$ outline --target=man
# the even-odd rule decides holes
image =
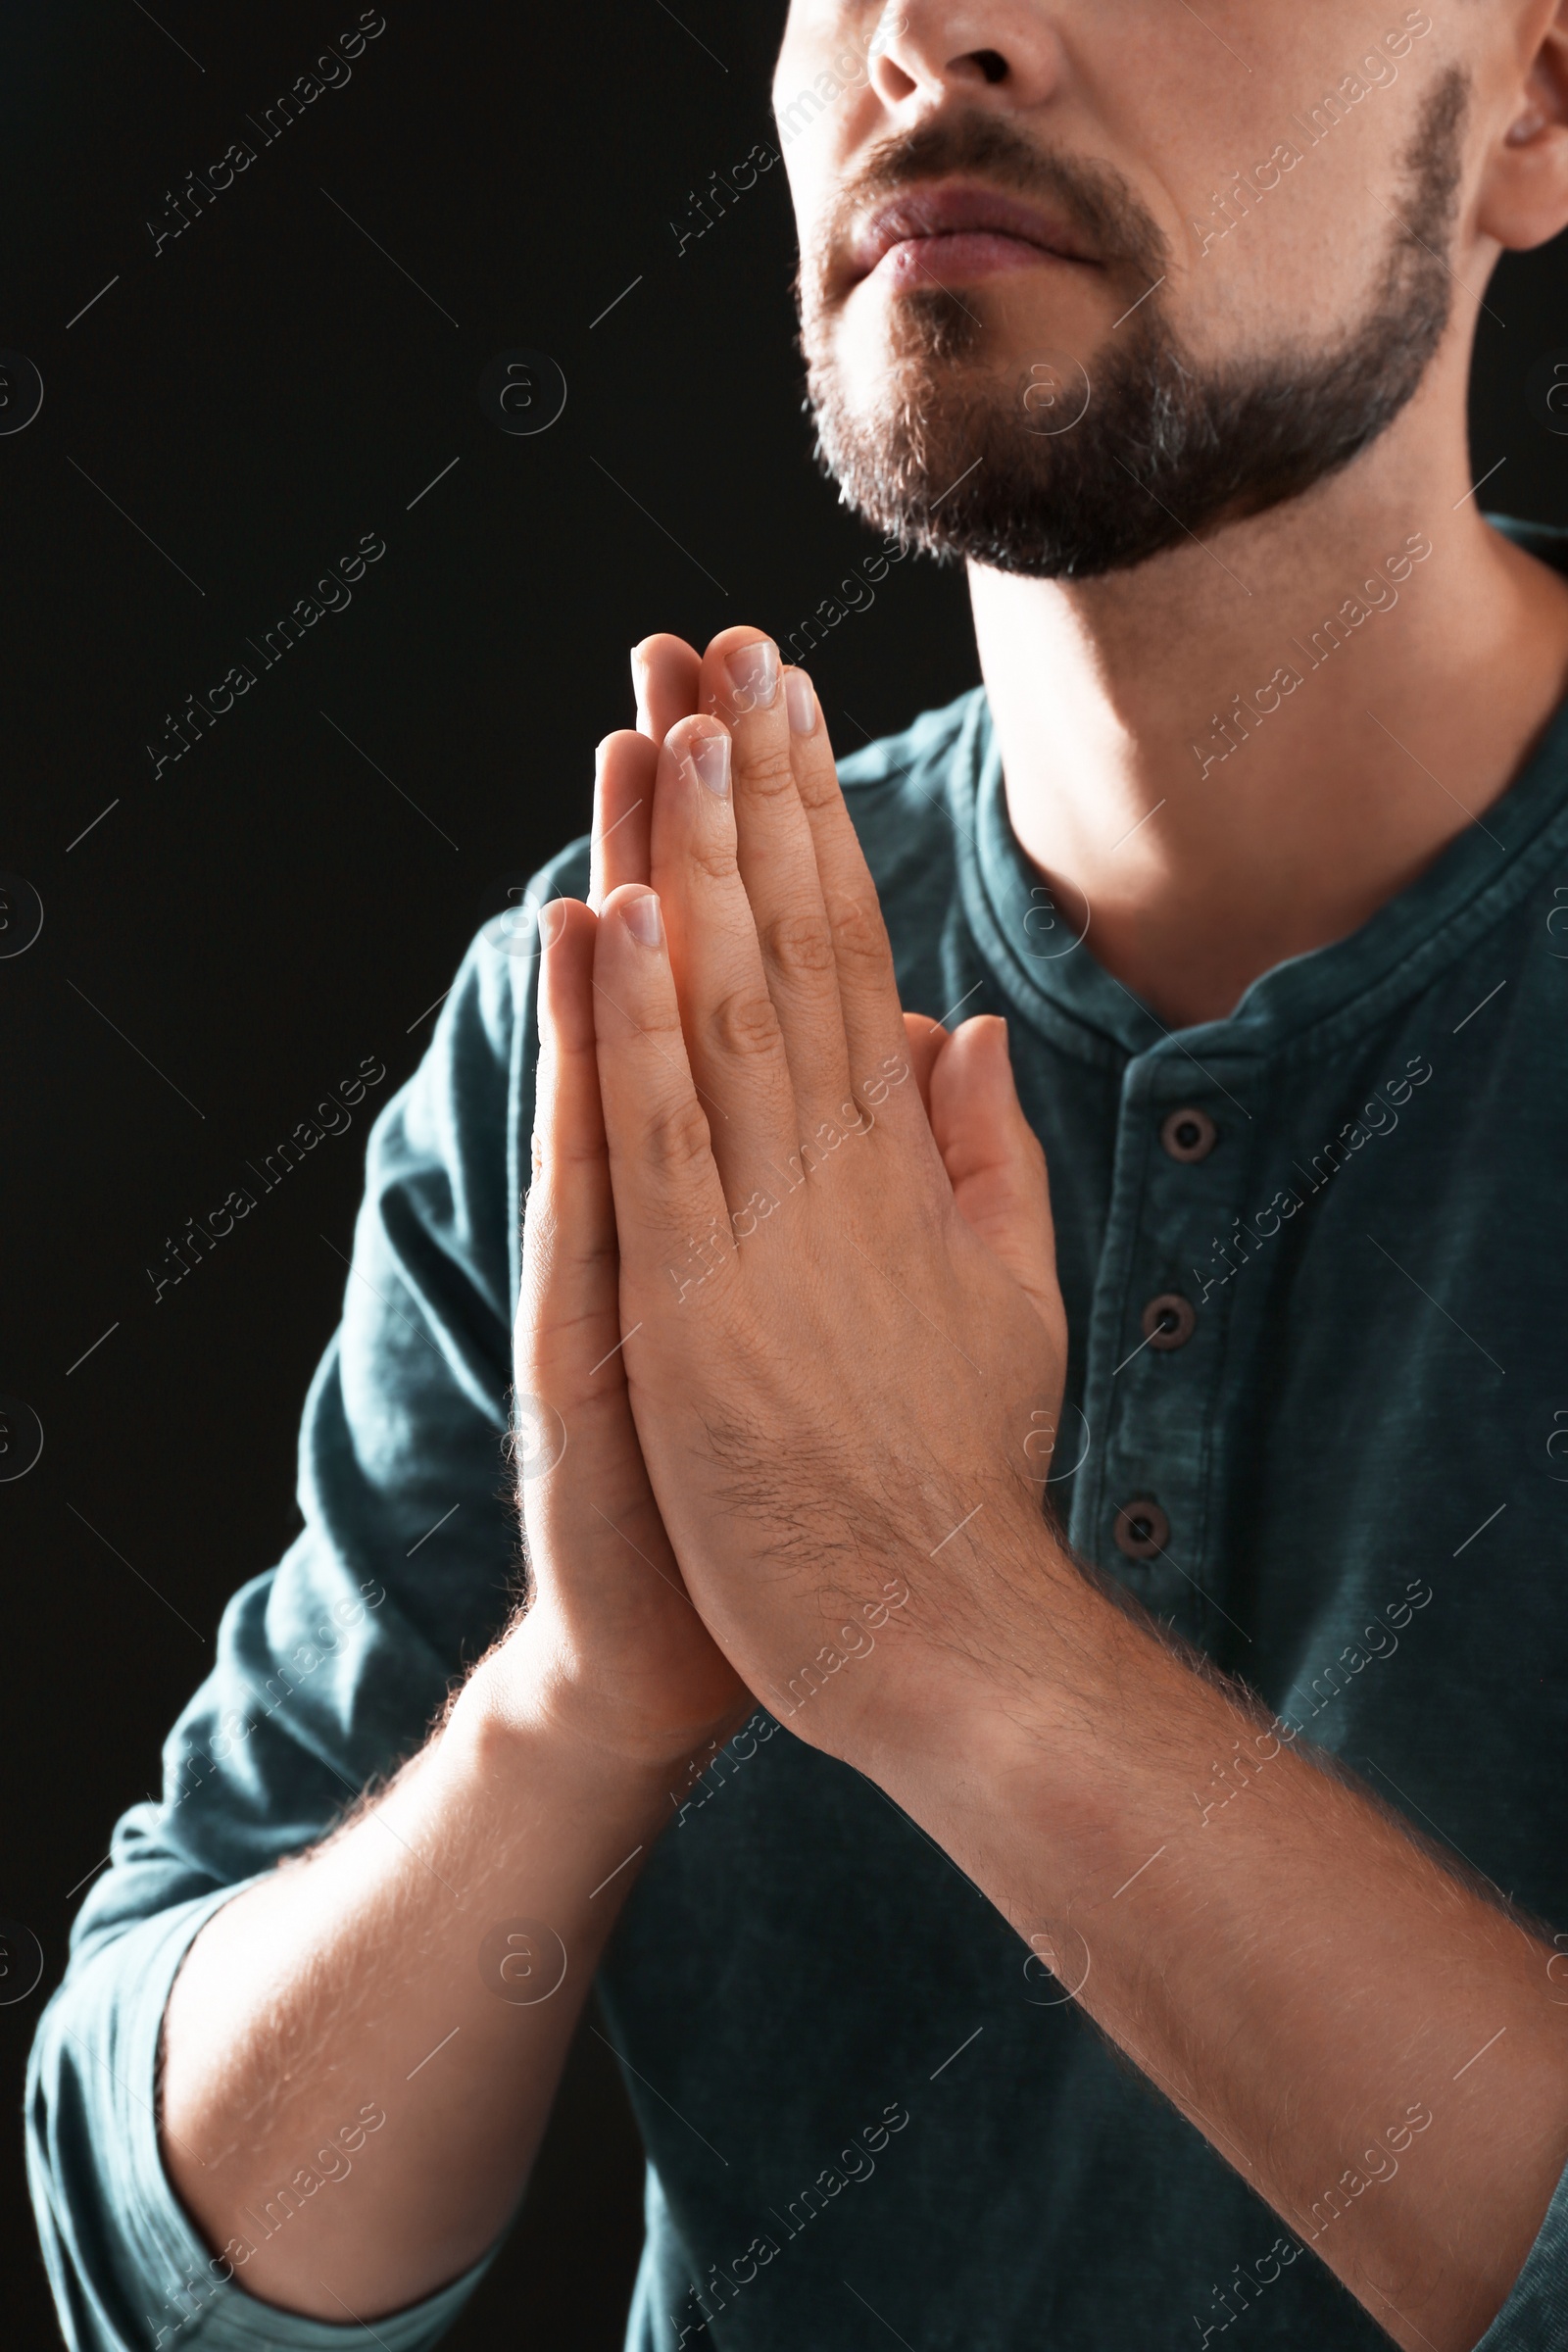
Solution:
[[[822,450],[852,502],[886,531],[969,565],[986,690],[835,770],[810,681],[755,629],[638,649],[639,730],[602,746],[595,836],[540,878],[538,954],[474,944],[423,1067],[377,1126],[344,1319],[306,1408],[299,1542],[229,1604],[217,1668],[173,1733],[165,1803],[127,1815],[39,2038],[30,2108],[44,2240],[74,2344],[425,2345],[439,2338],[521,2195],[579,2006],[596,1969],[652,2158],[633,2346],[1170,2347],[1213,2341],[1518,2352],[1568,2338],[1568,1878],[1559,1827],[1568,1651],[1561,1589],[1568,1392],[1558,1392],[1568,879],[1568,598],[1546,535],[1482,521],[1464,445],[1468,346],[1493,260],[1568,222],[1568,26],[1553,0],[1454,0],[1442,12],[1095,0],[905,0],[904,12],[797,0],[774,94],[820,110],[788,152],[802,233],[804,333]],[[511,1616],[501,1460],[511,1384],[532,1605]]]

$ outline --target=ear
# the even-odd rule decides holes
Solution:
[[[1542,26],[1540,5],[1529,11],[1535,45],[1526,52],[1523,84],[1514,92],[1503,131],[1489,159],[1480,193],[1477,227],[1507,250],[1524,251],[1543,244],[1568,224],[1568,0],[1554,0]]]

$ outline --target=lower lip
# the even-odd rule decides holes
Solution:
[[[904,291],[937,282],[945,285],[956,280],[970,281],[1002,272],[1039,267],[1082,268],[1086,266],[1017,237],[997,231],[976,230],[946,233],[904,239],[888,249],[871,274]]]

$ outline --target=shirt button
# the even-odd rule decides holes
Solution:
[[[1158,1504],[1148,1498],[1138,1498],[1123,1505],[1116,1515],[1113,1532],[1116,1544],[1126,1557],[1139,1562],[1150,1561],[1164,1552],[1170,1541],[1171,1530],[1168,1517]]]
[[[1197,1316],[1191,1301],[1182,1295],[1173,1293],[1158,1296],[1150,1301],[1143,1311],[1142,1328],[1148,1345],[1157,1350],[1167,1351],[1183,1348],[1192,1337],[1196,1328]]]
[[[1170,1156],[1183,1163],[1196,1163],[1207,1158],[1218,1141],[1218,1132],[1214,1122],[1207,1112],[1196,1106],[1184,1106],[1171,1111],[1161,1124],[1160,1137],[1163,1148]]]

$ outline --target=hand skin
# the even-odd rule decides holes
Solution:
[[[548,1446],[555,1416],[569,1434],[558,1466],[519,1484],[533,1585],[532,1604],[475,1670],[443,1727],[389,1788],[326,1841],[223,1906],[197,1936],[173,1985],[164,2030],[163,2148],[172,2183],[212,2247],[258,2299],[325,2320],[372,2319],[425,2297],[485,2252],[520,2197],[595,1966],[623,1901],[693,1771],[754,1705],[685,1594],[630,1421],[619,1337],[615,1237],[599,1098],[590,984],[596,921],[589,909],[561,901],[543,910],[536,1134],[514,1350],[517,1391],[544,1403],[528,1438]],[[633,665],[642,734],[617,734],[602,746],[594,825],[593,897],[646,878],[656,736],[697,708],[698,657],[675,639],[637,648]],[[479,1977],[479,1945],[491,1927],[518,1917],[545,1921],[566,1946],[567,1977],[546,2002],[513,2006]],[[946,1038],[937,1023],[908,1016],[906,1052],[922,1086]],[[349,2158],[339,2137],[365,2107],[387,2117]],[[318,2180],[280,2226],[276,2194],[305,2167]]]
[[[564,1422],[569,1441],[554,1469],[520,1482],[532,1589],[530,1605],[471,1674],[443,1727],[393,1783],[321,1844],[234,1898],[203,1927],[175,1981],[165,2021],[162,2134],[170,2180],[216,2254],[227,2253],[241,2287],[262,2300],[331,2322],[375,2318],[431,2294],[485,2252],[521,2196],[582,2003],[616,1914],[697,1762],[736,1729],[755,1703],[687,1599],[651,1493],[629,1413],[618,1338],[615,1240],[599,1104],[590,982],[596,921],[585,908],[562,903],[544,910],[538,1108],[514,1354],[518,1394],[542,1399],[541,1435]],[[566,1947],[566,1978],[548,2000],[515,2005],[480,1977],[480,1944],[493,1927],[520,1918],[545,1922]],[[672,642],[652,647],[637,675],[644,722],[662,731],[695,703],[696,661]],[[596,808],[596,866],[618,884],[637,871],[634,825],[611,831],[636,781],[639,737],[601,769],[623,801]],[[339,2137],[367,2107],[386,2117],[348,2158]],[[283,2222],[276,2195],[305,2167],[316,2181]],[[548,1983],[553,1945],[513,1958]]]
[[[1064,1347],[1044,1180],[992,1023],[968,1024],[934,1058],[929,1126],[913,1089],[876,1090],[901,1038],[887,941],[812,699],[793,687],[802,732],[746,652],[756,632],[726,631],[704,660],[698,717],[677,723],[658,763],[650,832],[650,880],[610,890],[598,928],[592,997],[620,1257],[623,1352],[643,1456],[690,1594],[734,1667],[793,1731],[869,1776],[973,1878],[1082,2005],[1403,2346],[1465,2352],[1505,2301],[1568,2156],[1568,2021],[1547,1972],[1553,1946],[1321,1754],[1282,1742],[1262,1708],[1069,1553],[1042,1514],[1030,1437],[1054,1425]],[[955,1187],[981,1191],[994,1210],[991,1247],[955,1206]],[[1246,1795],[1204,1810],[1223,1769]]]

